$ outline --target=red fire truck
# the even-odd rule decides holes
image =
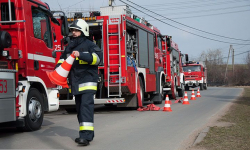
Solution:
[[[52,84],[46,74],[46,71],[53,71],[56,63],[52,54],[55,46],[56,36],[52,29],[53,24],[60,24],[53,16],[47,4],[43,3],[39,0],[1,0],[0,3],[1,7],[0,14],[1,18],[0,19],[0,121],[1,125],[5,124],[17,126],[28,131],[38,130],[42,126],[44,112],[47,111],[49,112],[58,110],[59,104],[59,94],[56,85]],[[62,35],[67,35],[68,30],[64,30],[67,26],[67,19],[63,16],[61,16],[63,21],[61,25],[62,27]]]
[[[103,51],[103,64],[99,68],[99,79],[98,90],[95,99],[95,104],[117,104],[118,107],[135,107],[142,106],[145,100],[150,100],[155,103],[161,103],[165,93],[171,94],[173,98],[175,98],[178,90],[179,96],[182,96],[184,91],[183,81],[184,77],[181,65],[181,56],[177,44],[172,41],[170,37],[162,35],[159,30],[144,19],[132,14],[130,10],[127,6],[111,6],[107,7],[101,7],[99,12],[91,12],[89,17],[83,17],[83,13],[78,13],[73,17],[67,20],[72,23],[75,18],[82,18],[90,25],[90,40],[93,40]],[[67,111],[70,111],[70,105],[74,105],[74,97],[63,88],[60,92],[60,106],[65,107]],[[137,83],[140,83],[140,96],[142,97],[142,101],[138,101],[137,94]]]
[[[207,89],[207,70],[204,62],[202,62],[188,61],[188,55],[186,55],[186,62],[183,66],[183,68],[185,76],[185,90],[189,90],[190,87],[194,88],[196,87],[200,87],[200,90]]]
[[[178,47],[178,44],[173,41],[171,36],[164,36],[163,45],[164,57],[163,61],[164,65],[165,80],[164,91],[173,98],[176,99],[177,96],[182,97],[184,96],[184,79],[185,79],[183,70],[182,65],[183,53],[182,55]]]

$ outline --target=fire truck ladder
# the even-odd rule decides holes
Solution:
[[[109,21],[107,21],[107,45],[108,65],[107,69],[108,85],[107,91],[108,89],[108,97],[112,96],[113,97],[121,97],[122,94],[121,89],[121,55],[120,41],[121,37],[120,32],[120,22],[109,24]],[[110,54],[110,46],[118,46],[118,53],[114,54]],[[118,40],[118,43],[114,43],[110,44],[110,36],[117,36]],[[117,56],[119,59],[117,64],[115,64],[112,62],[110,62],[110,57],[112,56]],[[110,67],[119,67],[119,72],[115,74],[112,74],[110,71]],[[116,25],[118,29],[118,32],[116,33],[111,33],[110,31],[111,25],[113,29],[115,24]],[[117,87],[119,88],[117,93],[111,92],[110,88],[112,87]],[[115,83],[112,83],[112,80],[109,79],[114,79],[116,80]],[[118,80],[114,77],[117,77],[118,75]]]

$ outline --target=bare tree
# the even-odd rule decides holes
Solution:
[[[249,72],[250,70],[250,53],[249,51],[246,57],[246,62]]]
[[[247,82],[247,85],[250,85],[250,77],[249,79],[250,71],[250,53],[249,51],[246,57],[246,61],[247,69],[246,68],[247,72],[246,78]]]
[[[224,76],[223,77],[225,70],[224,65],[222,57],[222,51],[219,49],[214,50],[208,49],[210,50],[205,51],[204,50],[200,56],[200,60],[205,61],[207,69],[207,73],[208,77],[207,76],[208,82],[208,84],[213,85],[219,85],[223,84],[223,80]]]

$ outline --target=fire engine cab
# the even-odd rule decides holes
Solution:
[[[183,66],[183,68],[185,76],[185,90],[189,90],[190,86],[191,88],[200,87],[200,90],[207,89],[207,70],[205,66],[205,63],[202,62],[188,61],[188,55],[187,57],[186,55],[187,61]]]
[[[46,71],[53,71],[56,63],[53,54],[56,38],[56,36],[51,26],[55,24],[59,25],[59,23],[50,10],[48,5],[38,0],[1,0],[0,3],[1,7],[0,14],[1,18],[0,19],[0,123],[3,124],[14,125],[28,131],[38,130],[42,126],[44,111],[56,111],[59,107],[59,94],[56,85],[51,83],[51,82],[47,76]],[[65,36],[67,35],[68,30],[64,30],[67,26],[67,19],[62,16],[61,20],[63,21],[61,24],[62,30],[61,34]]]

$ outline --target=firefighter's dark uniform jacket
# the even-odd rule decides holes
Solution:
[[[61,56],[59,61],[58,62],[57,66],[58,66],[74,51],[79,51],[80,55],[80,56],[76,58],[73,64],[69,74],[69,84],[71,88],[70,90],[73,95],[77,95],[82,94],[87,92],[85,91],[96,91],[97,89],[98,75],[98,66],[102,59],[103,54],[99,47],[85,37],[78,37],[73,39],[72,39],[64,52]]]

